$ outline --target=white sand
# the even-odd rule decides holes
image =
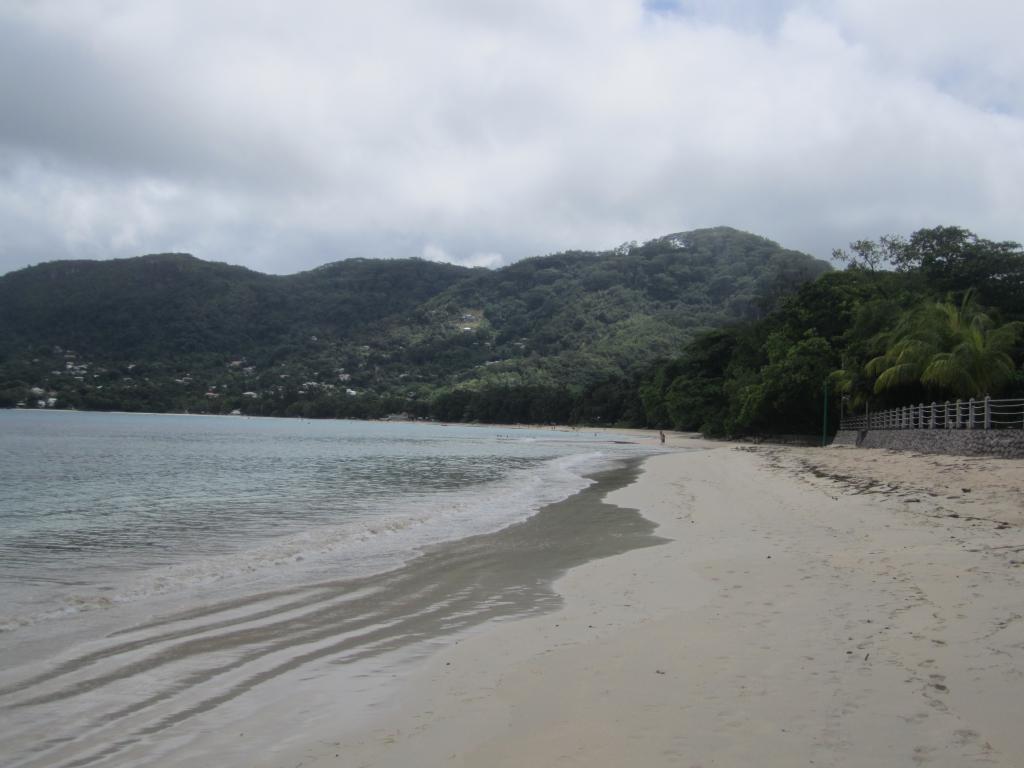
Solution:
[[[578,567],[556,584],[566,603],[556,614],[486,626],[422,662],[386,709],[357,729],[338,722],[334,739],[311,738],[266,764],[285,766],[917,766],[1024,766],[1024,462],[941,459],[871,451],[717,447],[684,440],[705,450],[658,456],[648,461],[639,483],[612,494],[608,501],[641,510],[671,542]],[[813,473],[843,473],[842,483]]]

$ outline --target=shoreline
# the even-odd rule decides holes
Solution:
[[[106,618],[103,631],[73,638],[74,644],[50,648],[42,659],[22,642],[7,648],[0,688],[12,716],[4,727],[4,750],[19,766],[96,765],[137,761],[150,765],[192,765],[209,762],[213,754],[219,764],[248,765],[285,743],[298,742],[319,723],[358,722],[387,698],[410,664],[444,642],[458,639],[483,624],[551,610],[562,600],[550,587],[555,578],[580,562],[662,542],[650,534],[654,526],[634,511],[615,508],[602,501],[609,490],[629,483],[638,473],[639,458],[617,461],[615,468],[587,474],[592,483],[571,496],[547,505],[527,519],[496,531],[432,545],[400,568],[364,577],[314,583],[212,603],[190,603],[140,622],[116,611]],[[77,697],[89,691],[88,703]]]
[[[485,531],[496,531],[534,514],[549,501],[575,492],[577,486],[543,494],[519,514],[462,530],[433,532],[421,542],[412,541],[405,550],[385,551],[388,560],[334,573],[329,572],[330,560],[347,545],[363,536],[358,524],[343,517],[320,525],[320,541],[312,537],[318,527],[295,527],[253,538],[238,546],[177,557],[173,553],[163,562],[141,565],[130,572],[130,579],[112,580],[121,575],[115,571],[108,580],[73,579],[67,595],[48,604],[28,599],[23,604],[8,603],[0,614],[0,636],[19,632],[24,628],[150,600],[165,602],[180,599],[217,599],[217,593],[250,587],[253,579],[261,580],[264,589],[305,583],[320,579],[345,578],[383,573],[415,558],[421,547],[458,540]],[[559,437],[564,433],[521,427],[519,432],[536,443],[535,435],[549,442],[569,445],[569,451],[582,457],[593,452],[614,453],[615,433],[600,433],[600,439],[591,439],[589,432],[570,440]],[[365,522],[377,544],[389,538],[388,546],[397,547],[391,526],[397,521],[400,528],[410,519],[409,529],[425,530],[443,515],[426,518],[417,510],[406,507],[383,520],[378,536],[373,518]],[[194,414],[155,414],[43,410],[39,413],[77,414],[86,419],[112,417],[130,423],[130,416],[190,419]],[[368,425],[382,432],[411,426],[380,421],[325,420],[318,422],[325,427]],[[486,438],[495,434],[500,442],[508,442],[511,434],[497,435],[506,428],[477,425],[454,425],[459,431],[458,436],[448,430],[447,436],[458,438],[473,431],[461,427],[472,426]],[[282,564],[306,571],[306,576],[281,580]],[[298,425],[299,420],[268,417],[261,422],[275,422],[285,427]],[[238,433],[259,429],[256,423],[225,422],[238,424]],[[570,470],[577,480],[593,469],[581,466]],[[439,432],[437,424],[417,423],[412,428]],[[561,488],[551,479],[535,484],[548,490]],[[637,436],[631,442],[645,452],[644,438]],[[322,543],[327,536],[336,541],[332,547]],[[553,457],[551,463],[566,461],[566,456]],[[287,504],[288,496],[281,496],[281,504]],[[616,462],[617,454],[608,459]]]
[[[723,766],[1017,766],[1024,762],[1024,739],[1016,718],[1024,664],[1024,461],[934,456],[838,447],[825,449],[719,443],[671,432],[666,446],[604,473],[589,487],[503,530],[430,546],[418,560],[376,577],[319,583],[222,606],[190,604],[178,615],[89,640],[72,654],[68,674],[8,700],[7,742],[54,741],[37,755],[18,754],[19,766],[142,764],[172,768],[208,763],[259,768],[566,765]],[[95,675],[123,676],[131,691],[153,693],[137,711],[125,706],[125,690],[100,688],[73,718],[18,705],[89,685]],[[163,709],[161,690],[177,690],[181,678],[191,679],[186,710]],[[219,654],[217,671],[203,678],[206,659],[192,659],[192,648]],[[657,444],[657,432],[602,430],[620,434]],[[68,728],[86,740],[60,744]],[[104,707],[116,716],[106,725]]]
[[[253,766],[354,766],[683,765],[1018,766],[1024,761],[1024,736],[1019,727],[1019,692],[1024,678],[1024,537],[1021,526],[1024,462],[975,461],[972,477],[1001,477],[986,499],[985,515],[972,514],[980,504],[969,493],[925,495],[881,478],[867,487],[848,478],[881,471],[846,451],[702,444],[704,450],[662,454],[647,458],[638,481],[609,495],[605,502],[639,510],[668,543],[586,563],[569,571],[553,585],[565,602],[556,612],[480,627],[454,645],[439,647],[404,678],[389,703],[357,729],[338,723],[327,747],[310,738]],[[890,453],[874,456],[890,473],[949,470],[929,457]]]

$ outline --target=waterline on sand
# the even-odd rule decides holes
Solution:
[[[305,712],[304,718],[354,717],[382,695],[381,671],[483,623],[555,609],[561,602],[550,583],[567,569],[593,559],[662,543],[652,532],[654,526],[637,513],[602,501],[609,491],[635,480],[640,460],[627,460],[619,467],[592,475],[593,484],[578,493],[502,530],[431,547],[409,563],[383,574],[274,589],[208,605],[194,605],[132,626],[111,626],[104,634],[47,659],[7,665],[0,682],[5,718],[3,750],[13,768],[118,765],[134,761],[177,763],[200,741],[206,751],[231,750],[228,725],[259,720],[265,726],[247,738],[265,740],[268,746],[285,741],[292,725],[286,713]],[[325,703],[313,716],[304,705],[309,699]],[[256,713],[268,707],[280,716],[261,719]]]

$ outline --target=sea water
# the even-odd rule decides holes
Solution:
[[[591,431],[217,417],[0,411],[0,753],[10,766],[189,765],[233,752],[245,764],[251,743],[225,740],[236,726],[269,747],[307,732],[319,716],[328,731],[366,711],[373,687],[394,676],[382,673],[383,659],[485,622],[545,609],[558,602],[549,582],[565,569],[590,559],[657,543],[643,517],[588,496],[593,478],[619,473],[656,447]]]
[[[0,631],[60,615],[200,587],[271,586],[318,578],[363,575],[398,565],[425,545],[494,530],[525,518],[545,504],[568,496],[588,484],[582,476],[637,448],[601,433],[428,424],[162,415],[0,411]]]

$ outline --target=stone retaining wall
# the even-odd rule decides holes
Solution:
[[[1024,430],[940,429],[936,430],[920,429],[902,430],[872,430],[868,431],[838,430],[832,444],[871,448],[884,448],[896,450],[955,455],[984,455],[1008,458],[1024,458]]]

